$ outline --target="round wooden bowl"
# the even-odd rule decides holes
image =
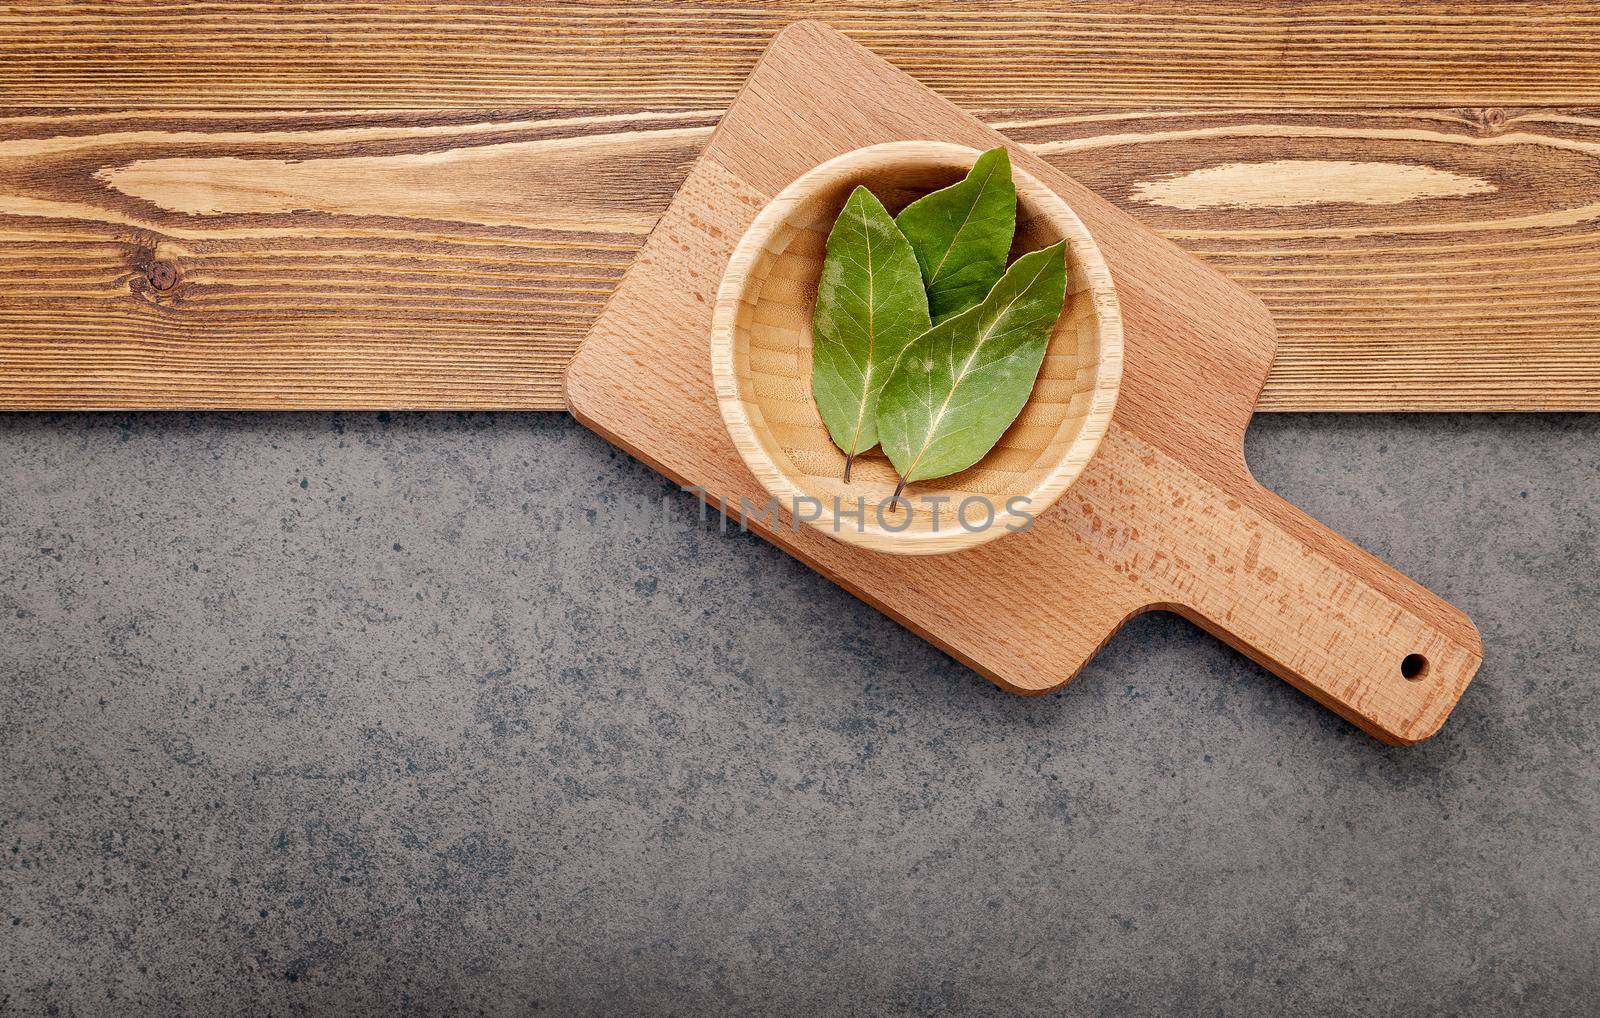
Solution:
[[[730,436],[749,469],[785,512],[840,540],[882,552],[913,554],[953,553],[1016,532],[1025,515],[1041,514],[1075,481],[1094,453],[1111,420],[1122,369],[1124,331],[1108,268],[1085,226],[1059,196],[1022,170],[1012,169],[1018,193],[1018,230],[1011,257],[1067,239],[1068,265],[1067,298],[1029,401],[993,450],[974,466],[955,475],[908,485],[898,506],[890,502],[898,480],[881,449],[857,457],[848,485],[842,479],[845,457],[832,442],[812,398],[811,323],[828,233],[854,186],[866,185],[894,214],[913,200],[962,179],[980,153],[949,143],[913,141],[881,144],[846,153],[811,170],[791,184],[758,215],[735,249],[721,283],[714,314],[711,352],[715,389]],[[988,506],[995,522],[984,527]]]

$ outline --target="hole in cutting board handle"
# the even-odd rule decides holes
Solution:
[[[1427,658],[1420,654],[1413,653],[1405,656],[1400,663],[1400,672],[1402,677],[1410,681],[1419,681],[1425,676],[1428,665]]]

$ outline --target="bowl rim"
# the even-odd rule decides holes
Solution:
[[[770,456],[746,412],[734,365],[739,311],[752,269],[767,251],[767,244],[798,204],[812,196],[819,186],[876,166],[902,165],[914,161],[964,162],[968,167],[982,153],[977,149],[949,142],[912,140],[880,143],[851,150],[819,164],[792,181],[757,214],[734,248],[717,291],[710,340],[714,390],[725,426],[746,466],[769,494],[778,497],[785,513],[790,513],[798,498],[821,500],[800,488]],[[1110,270],[1090,231],[1063,199],[1034,175],[1013,165],[1013,178],[1042,215],[1063,232],[1088,281],[1099,335],[1099,364],[1088,408],[1078,433],[1055,466],[1026,493],[1034,519],[1046,512],[1084,471],[1109,428],[1120,387],[1124,358],[1123,321]],[[827,526],[834,514],[825,504],[821,517],[804,522],[836,540],[882,552],[902,554],[940,554],[980,545],[1014,532],[1005,527],[990,526],[975,532],[960,527],[941,531],[892,531],[868,522],[860,529]]]

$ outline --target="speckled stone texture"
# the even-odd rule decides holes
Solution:
[[[1008,696],[754,537],[721,533],[691,499],[560,415],[364,415],[0,416],[0,1010],[8,1013],[519,1014],[1590,1014],[1600,989],[1599,416],[1258,418],[1248,448],[1261,480],[1469,611],[1487,644],[1487,662],[1441,735],[1411,750],[1379,745],[1179,619],[1137,619],[1066,692],[1031,700]]]

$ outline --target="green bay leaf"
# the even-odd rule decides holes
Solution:
[[[983,457],[1017,417],[1032,391],[1053,327],[1063,308],[1066,280],[1065,241],[1018,258],[979,305],[939,324],[909,344],[878,399],[878,432],[885,452],[905,483],[945,476],[970,467]]]
[[[829,234],[812,324],[813,344],[812,388],[818,409],[834,443],[846,454],[845,480],[855,457],[878,444],[876,407],[880,392],[903,348],[931,326],[926,295],[914,252],[880,201],[868,189],[858,186],[851,194]]]
[[[928,295],[931,315],[935,324],[981,302],[1004,272],[1015,228],[1016,196],[1007,149],[1000,147],[981,154],[964,180],[922,198],[903,209],[895,221],[915,251]]]

